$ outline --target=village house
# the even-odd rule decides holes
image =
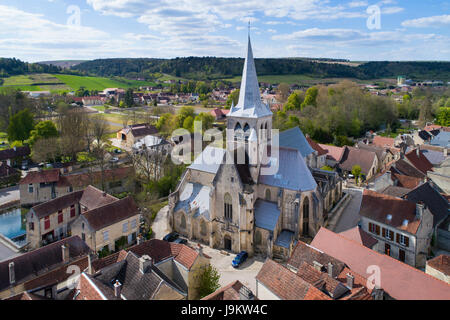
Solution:
[[[368,248],[359,243],[331,231],[325,228],[321,228],[314,238],[310,245],[311,246],[330,256],[343,262],[349,269],[367,279],[371,278],[373,289],[382,289],[384,293],[383,298],[387,299],[410,300],[450,300],[450,286],[446,283],[433,277],[418,269],[412,267],[396,259]]]
[[[216,108],[209,113],[214,117],[216,121],[223,120],[227,119],[226,118],[226,116],[229,112],[229,110],[225,109]]]
[[[130,182],[130,178],[134,173],[133,167],[123,167],[121,168],[107,169],[102,172],[98,171],[87,173],[72,173],[62,174],[61,171],[66,171],[63,169],[56,169],[28,172],[26,176],[19,181],[20,199],[21,206],[31,206],[48,201],[72,192],[82,190],[90,185],[103,189],[106,192],[114,194],[134,190],[134,184]]]
[[[327,152],[326,155],[326,165],[332,168],[337,168],[343,156],[345,149],[346,148],[334,146],[331,145],[319,144],[320,147]]]
[[[17,183],[21,178],[21,173],[17,170],[13,168],[6,164],[6,162],[0,162],[0,187],[6,187],[13,184]]]
[[[122,129],[117,132],[117,138],[122,144],[128,148],[130,148],[138,142],[138,140],[145,138],[147,136],[154,136],[158,137],[158,130],[153,125],[145,124],[135,124],[133,125],[129,125]]]
[[[122,199],[113,198],[100,206],[83,209],[83,211],[71,225],[71,233],[78,236],[95,252],[104,252],[109,253],[130,245],[136,243],[139,232],[140,220],[140,213],[132,197],[129,196]],[[103,195],[104,199],[109,196]]]
[[[378,166],[377,168],[377,172],[382,171],[384,171],[392,161],[397,160],[398,160],[400,156],[399,152],[394,153],[392,148],[382,147],[380,147],[374,144],[368,144],[361,142],[360,142],[355,146],[358,148],[364,150],[370,151],[375,153],[377,157]]]
[[[0,153],[0,163],[5,162],[8,166],[12,167],[19,166],[23,160],[25,160],[30,154],[30,149],[27,145],[22,147],[16,147],[9,149],[1,150]]]
[[[200,276],[205,269],[209,264],[210,257],[204,254],[201,247],[195,249],[183,244],[172,243],[157,239],[151,239],[118,252],[101,259],[93,260],[89,269],[86,273],[95,278],[95,275],[103,271],[109,266],[123,261],[127,259],[129,252],[139,258],[146,256],[151,260],[154,268],[160,275],[162,274],[164,279],[168,279],[173,282],[173,287],[178,289],[188,300],[198,299],[198,291]],[[173,294],[167,299],[176,299],[181,298],[178,291]],[[127,289],[130,293],[134,289],[130,287]],[[119,279],[124,289],[124,282]]]
[[[362,175],[364,180],[368,180],[377,173],[378,167],[378,160],[377,156],[375,152],[365,150],[353,147],[345,146],[341,159],[338,165],[338,167],[344,175],[352,173],[354,166],[360,166]]]
[[[37,248],[65,238],[72,234],[71,228],[72,224],[79,216],[85,212],[118,200],[116,198],[92,186],[88,186],[87,188],[81,191],[76,191],[37,205],[32,207],[28,212],[26,216],[26,221],[27,241],[31,248]]]
[[[227,285],[220,288],[214,292],[207,296],[200,300],[220,300],[251,301],[258,300],[250,289],[245,286],[238,280],[236,280]]]
[[[450,286],[450,256],[446,254],[442,254],[432,259],[427,261],[425,271],[428,274],[449,284]]]
[[[79,266],[82,260],[89,254],[90,250],[88,246],[78,236],[73,236],[66,239],[53,243],[49,245],[20,255],[11,259],[0,262],[0,299],[4,299],[15,296],[29,290],[34,291],[38,290],[43,292],[44,296],[53,298],[65,291],[64,284],[72,274],[64,271],[71,265],[75,265]]]
[[[365,189],[364,191],[360,211],[361,218],[360,223],[362,229],[372,235],[378,242],[374,250],[399,260],[414,267],[424,267],[429,250],[431,239],[433,232],[433,215],[424,203],[416,203]]]
[[[102,105],[106,102],[106,98],[105,97],[97,96],[86,96],[82,98],[82,101],[85,106],[91,106]]]

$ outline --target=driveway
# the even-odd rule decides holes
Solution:
[[[20,200],[20,197],[19,186],[13,186],[15,187],[3,188],[5,189],[0,189],[0,207],[5,205],[11,202],[15,202]]]
[[[339,233],[345,231],[354,227],[359,223],[360,217],[359,213],[362,199],[362,194],[363,190],[358,188],[344,188],[344,192],[349,193],[353,196],[342,213],[333,231]]]

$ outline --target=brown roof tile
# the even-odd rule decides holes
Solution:
[[[405,156],[410,162],[416,168],[424,174],[426,175],[428,171],[433,171],[433,166],[428,159],[424,154],[423,151],[419,150],[419,155],[418,155],[416,150],[411,150],[411,151],[405,154]]]
[[[19,184],[23,184],[42,183],[47,183],[56,182],[58,181],[60,177],[60,173],[59,169],[52,169],[50,170],[45,170],[32,172],[28,172],[26,176],[19,182]]]
[[[372,143],[377,146],[382,147],[394,147],[394,144],[395,140],[396,139],[387,137],[379,136],[375,136]]]
[[[379,242],[368,233],[358,226],[355,227],[340,233],[339,234],[351,240],[359,243],[369,248],[373,248],[374,245],[378,243]]]
[[[328,153],[327,150],[324,149],[317,143],[309,137],[307,136],[306,138],[311,147],[316,151],[317,151],[319,156],[320,156],[324,155]]]
[[[450,255],[442,254],[432,259],[427,261],[427,265],[443,273],[448,276],[450,276]]]
[[[391,172],[391,178],[393,181],[397,181],[397,186],[400,187],[411,189],[413,189],[420,185],[423,181],[423,179],[400,174],[399,173]]]
[[[27,146],[22,146],[24,147],[19,147],[2,150],[0,152],[0,161],[17,158],[20,157],[25,157],[29,155],[30,153],[30,148]]]
[[[202,300],[240,300],[240,296],[239,292],[242,287],[245,286],[238,280],[236,280],[231,283],[219,289],[207,296],[201,299]],[[256,296],[254,300],[257,300]]]
[[[345,147],[345,150],[339,165],[341,169],[351,172],[354,165],[359,165],[363,174],[368,175],[377,156],[376,156],[375,152],[365,150],[352,147]]]

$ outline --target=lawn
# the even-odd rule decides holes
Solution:
[[[71,75],[57,74],[58,75],[53,75],[68,86],[75,90],[79,89],[80,87],[84,87],[88,90],[103,90],[107,88],[133,88],[141,86],[154,86],[155,83],[144,81],[130,80],[121,78],[117,79],[104,78],[100,77],[87,77]]]

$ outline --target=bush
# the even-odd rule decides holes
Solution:
[[[217,269],[211,265],[208,265],[202,273],[201,273],[199,281],[198,293],[200,297],[201,298],[202,298],[214,292],[218,289],[220,288],[219,279],[220,279],[220,275]]]

